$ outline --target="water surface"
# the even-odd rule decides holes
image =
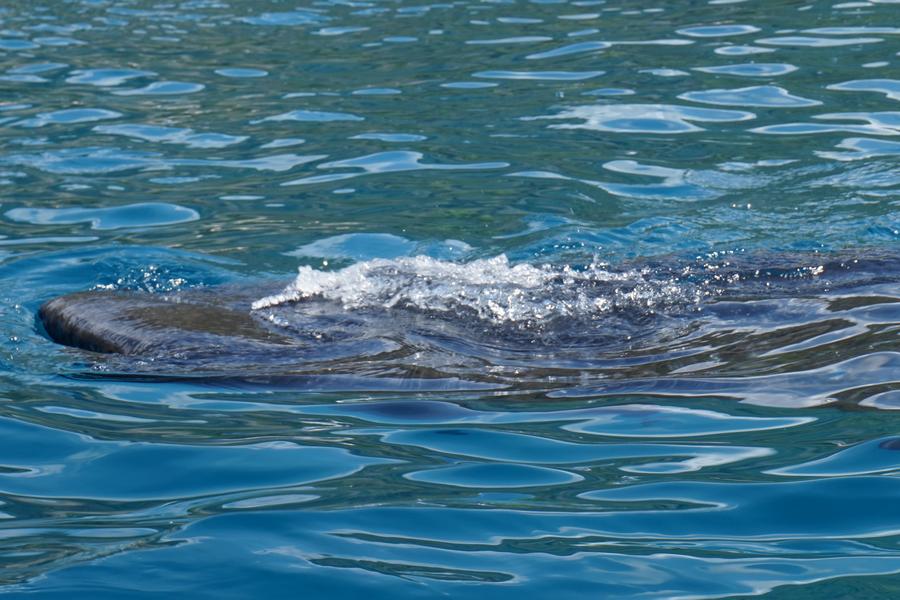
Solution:
[[[768,597],[892,597],[898,590],[900,332],[900,140],[897,7],[890,1],[781,3],[734,1],[640,3],[603,0],[416,3],[369,0],[309,2],[79,0],[0,7],[0,432],[0,585],[13,596],[76,598],[318,596],[708,598],[753,594]],[[62,347],[45,338],[34,317],[42,301],[85,289],[179,294],[217,286],[258,290],[256,317],[312,334],[289,365],[268,357],[257,372],[171,357],[109,357]]]

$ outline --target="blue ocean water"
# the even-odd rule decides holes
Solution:
[[[300,4],[275,0],[53,0],[0,6],[0,592],[36,598],[287,597],[658,598],[882,598],[900,595],[900,198],[900,8],[893,0],[772,2],[753,0],[626,2],[618,0],[501,0],[420,4],[397,0],[323,0]],[[79,291],[122,291],[177,298],[237,289],[253,297],[245,315],[303,339],[290,353],[236,358],[224,347],[122,357],[64,347],[49,340],[35,316],[42,302]],[[203,323],[227,335],[237,322]]]

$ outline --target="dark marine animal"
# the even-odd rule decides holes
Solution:
[[[91,352],[94,360],[112,372],[184,376],[270,376],[367,372],[376,376],[483,379],[525,371],[566,374],[615,367],[623,374],[633,366],[651,364],[657,355],[677,366],[671,357],[688,354],[698,362],[721,361],[722,352],[709,359],[716,347],[746,345],[755,322],[767,321],[773,330],[793,324],[814,331],[839,326],[834,302],[855,306],[883,300],[851,300],[874,295],[893,303],[900,280],[900,256],[888,253],[861,255],[786,255],[738,256],[606,269],[603,276],[571,269],[551,270],[542,285],[523,289],[514,283],[496,284],[433,281],[433,275],[410,271],[400,263],[384,263],[368,274],[377,283],[388,282],[389,298],[373,294],[369,301],[352,303],[314,293],[254,308],[254,301],[285,289],[286,283],[277,281],[156,293],[120,291],[83,291],[48,300],[37,312],[38,326],[53,342]],[[795,299],[818,303],[798,317]],[[529,310],[521,320],[509,316],[520,304]],[[416,293],[403,294],[410,285]]]

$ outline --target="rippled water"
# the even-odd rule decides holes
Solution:
[[[773,598],[892,597],[900,593],[900,419],[900,104],[898,4],[894,1],[828,2],[547,0],[421,4],[359,0],[313,2],[74,0],[0,6],[0,555],[2,592],[33,597],[432,597],[715,598],[751,593]],[[85,289],[234,311],[204,324],[215,344],[197,349],[186,336],[135,356],[101,355],[53,344],[35,318],[41,303]],[[250,321],[290,339],[277,347],[233,342]]]

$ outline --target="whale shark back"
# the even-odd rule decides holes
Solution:
[[[548,377],[617,379],[706,371],[720,377],[769,364],[775,370],[788,358],[778,347],[797,346],[791,361],[818,365],[816,336],[847,337],[846,344],[891,349],[897,338],[884,332],[898,323],[900,260],[894,255],[867,256],[789,255],[721,258],[614,268],[595,264],[579,267],[512,265],[504,258],[462,264],[423,259],[371,261],[328,273],[303,268],[294,282],[270,281],[164,293],[95,291],[76,293],[49,300],[37,312],[42,329],[56,342],[86,351],[97,372],[120,375],[239,378],[329,375],[456,380],[492,384],[519,385]]]

